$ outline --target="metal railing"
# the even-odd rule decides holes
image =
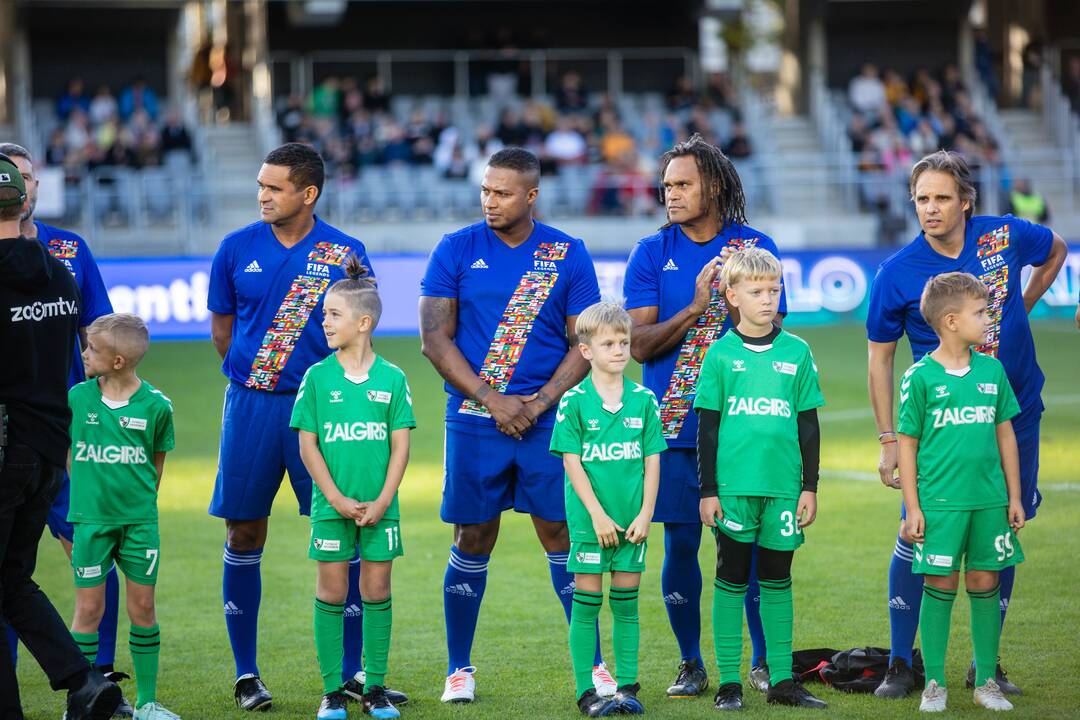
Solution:
[[[1074,163],[1080,165],[1080,108],[1073,108],[1063,92],[1059,81],[1049,63],[1044,63],[1040,71],[1043,121],[1055,143],[1062,147],[1067,148]]]

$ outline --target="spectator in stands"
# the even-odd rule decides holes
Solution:
[[[543,150],[545,154],[560,165],[582,163],[586,160],[587,146],[584,136],[578,131],[573,118],[568,116],[558,118],[556,129],[546,137]]]
[[[530,129],[525,125],[517,111],[512,107],[507,107],[502,110],[496,131],[496,135],[505,146],[514,146],[523,147],[527,144],[530,134]]]
[[[1044,196],[1033,189],[1029,179],[1022,178],[1015,181],[1013,188],[1010,194],[1008,213],[1033,223],[1046,224],[1050,218],[1049,208]]]
[[[118,104],[110,88],[107,84],[100,84],[98,89],[88,108],[88,117],[91,124],[95,125],[99,125],[118,115]]]
[[[388,112],[390,103],[390,95],[386,91],[381,79],[378,75],[371,75],[367,80],[363,94],[363,105],[371,113]]]
[[[313,89],[309,102],[310,112],[317,118],[327,118],[336,119],[339,113],[340,101],[340,82],[336,76],[328,76]]]
[[[681,112],[688,111],[696,105],[697,97],[690,78],[686,76],[678,76],[672,87],[668,92],[666,97],[668,108],[674,112]]]
[[[726,73],[720,72],[713,72],[708,75],[706,88],[702,98],[703,104],[712,109],[728,110],[738,115],[740,114],[738,97]]]
[[[944,66],[942,73],[942,77],[940,85],[943,103],[947,111],[953,112],[955,103],[959,98],[958,96],[962,93],[966,94],[967,90],[963,83],[961,74],[959,68],[954,64],[950,63]]]
[[[58,167],[65,167],[67,162],[68,151],[65,140],[65,134],[63,129],[58,127],[53,129],[50,134],[48,143],[45,152],[45,162],[47,166]]]
[[[192,141],[189,133],[182,120],[179,110],[171,108],[166,115],[164,124],[161,130],[161,153],[166,156],[173,152],[186,152],[190,157],[193,153]]]
[[[1020,107],[1033,109],[1033,101],[1037,103],[1037,92],[1040,82],[1040,72],[1042,64],[1042,46],[1040,41],[1032,41],[1025,48],[1022,55],[1021,93]]]
[[[588,93],[584,86],[581,76],[577,71],[569,71],[562,76],[561,82],[556,94],[556,107],[560,113],[573,114],[587,112],[589,106]]]
[[[144,77],[136,76],[130,85],[122,91],[118,103],[119,114],[121,119],[127,121],[138,110],[144,110],[152,121],[156,121],[159,110],[157,96],[153,89],[149,87]]]
[[[878,69],[873,63],[865,63],[862,68],[861,73],[851,80],[848,91],[850,103],[857,112],[870,116],[876,115],[886,101],[885,88],[879,76]]]
[[[65,141],[68,151],[72,153],[83,153],[91,140],[90,129],[87,115],[81,107],[74,106],[69,114],[65,130]]]
[[[1074,113],[1080,113],[1080,55],[1074,55],[1068,59],[1062,80],[1063,92],[1071,104],[1071,108]]]
[[[90,105],[90,98],[86,95],[84,85],[82,78],[74,77],[68,83],[66,91],[57,101],[56,109],[57,115],[61,121],[67,120],[72,112],[76,108],[84,112],[88,112]]]
[[[931,153],[935,151],[941,147],[939,139],[929,120],[924,117],[920,117],[914,129],[908,134],[907,139],[913,155],[921,157]]]
[[[596,179],[590,199],[589,212],[593,214],[618,215],[631,215],[643,212],[650,212],[656,208],[656,198],[651,178],[641,171],[636,151],[631,147],[626,149],[605,166]]]
[[[899,106],[909,95],[908,85],[897,71],[888,68],[884,73],[883,78],[884,98],[886,103],[893,107]]]
[[[634,138],[624,128],[617,114],[610,109],[601,113],[599,126],[600,150],[601,157],[605,163],[614,164],[620,163],[627,153],[631,153],[636,157],[636,150]]]
[[[724,155],[733,160],[746,159],[752,155],[752,146],[744,125],[740,122],[734,125],[730,139],[721,148]]]
[[[296,94],[289,96],[283,108],[278,112],[277,120],[284,142],[295,142],[304,119],[303,98]]]
[[[677,119],[672,115],[662,115],[655,111],[649,109],[641,117],[641,123],[639,130],[638,145],[641,149],[641,154],[651,160],[656,160],[668,149],[675,144],[679,125]]]

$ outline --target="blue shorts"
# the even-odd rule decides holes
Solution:
[[[700,523],[699,505],[700,501],[700,494],[697,465],[697,453],[695,448],[671,448],[660,454],[660,483],[653,518],[653,522],[678,523]]]
[[[447,423],[445,427],[444,481],[441,517],[444,522],[458,524],[476,524],[488,522],[509,508],[550,521],[565,522],[564,473],[561,460],[549,452],[552,428],[533,428],[519,441],[492,427],[461,423]]]
[[[246,388],[238,383],[230,383],[225,394],[219,457],[219,467],[209,511],[211,515],[232,520],[252,520],[270,517],[272,505],[286,470],[298,502],[300,515],[310,515],[312,481],[300,457],[298,433],[288,426],[296,394],[274,393]]]
[[[1023,413],[1013,418],[1012,423],[1017,442],[1020,476],[1020,498],[1025,514],[1025,519],[1030,520],[1034,518],[1042,501],[1042,496],[1038,488],[1039,453],[1041,414],[1041,409],[1036,412]],[[901,519],[906,517],[905,508],[901,502]]]
[[[66,470],[63,474],[62,484],[52,505],[49,510],[46,520],[46,524],[54,538],[66,540],[73,543],[74,527],[67,519],[70,503],[70,478]]]

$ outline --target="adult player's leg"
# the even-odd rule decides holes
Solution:
[[[875,691],[877,697],[895,699],[906,697],[915,689],[915,678],[912,669],[912,656],[916,633],[919,627],[923,592],[923,575],[912,572],[913,557],[913,545],[904,538],[898,529],[888,571],[888,606],[890,629],[890,662],[885,678]],[[903,528],[904,509],[901,505],[901,515],[900,530]]]
[[[700,650],[700,602],[702,590],[702,577],[698,560],[702,529],[698,509],[699,497],[695,449],[673,448],[661,454],[660,484],[653,521],[664,522],[665,555],[661,575],[661,591],[670,624],[680,650],[680,662],[676,678],[667,690],[669,697],[696,697],[708,688],[708,677]]]

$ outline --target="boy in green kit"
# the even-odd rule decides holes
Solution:
[[[1002,365],[996,358],[972,351],[970,346],[984,343],[992,322],[987,311],[988,289],[979,279],[967,273],[951,272],[935,276],[925,284],[919,311],[941,339],[939,346],[906,371],[900,385],[899,426],[899,468],[905,508],[904,532],[914,544],[913,571],[925,577],[919,625],[927,680],[919,710],[938,713],[946,709],[945,657],[952,612],[962,563],[971,610],[971,630],[975,660],[974,704],[996,711],[1013,710],[994,679],[1000,636],[998,572],[1024,560],[1016,532],[1026,523],[1020,496],[1018,445],[1009,419],[1021,411]]]
[[[166,453],[174,448],[172,401],[136,375],[136,368],[150,345],[147,327],[136,314],[110,314],[96,319],[87,329],[87,345],[82,355],[88,379],[69,390],[72,444],[68,463],[71,480],[69,520],[73,525],[72,563],[77,596],[71,634],[90,662],[96,660],[99,626],[104,609],[106,576],[114,561],[127,578],[127,606],[131,622],[129,643],[137,688],[135,720],[178,720],[178,716],[158,704],[156,696],[160,642],[154,595],[160,560],[157,500]]]
[[[713,703],[717,710],[735,710],[743,708],[741,676],[742,624],[743,603],[748,584],[753,543],[757,542],[761,616],[766,642],[767,664],[771,672],[768,703],[811,708],[827,707],[792,677],[793,609],[790,568],[795,550],[804,542],[803,530],[816,519],[820,437],[816,409],[824,404],[812,353],[805,341],[775,326],[782,274],[780,262],[766,250],[749,247],[731,254],[720,273],[726,301],[737,321],[732,330],[713,343],[703,361],[694,406],[699,415],[698,446],[701,520],[713,530],[718,545],[713,604],[713,629],[720,684]]]
[[[619,305],[599,302],[580,312],[575,327],[581,353],[593,367],[589,376],[561,397],[550,447],[553,454],[562,456],[566,475],[565,488],[566,517],[571,542],[567,570],[576,574],[569,637],[579,710],[590,718],[612,714],[642,714],[645,710],[636,695],[640,688],[637,681],[639,636],[638,613],[638,589],[645,564],[646,543],[659,483],[659,453],[666,449],[659,418],[659,405],[651,390],[624,377],[623,372],[630,356],[631,317]],[[602,575],[611,572],[610,600],[613,619],[613,638],[618,689],[613,699],[601,698],[592,683],[596,624],[602,602]]]
[[[319,562],[314,607],[314,638],[325,692],[317,716],[318,720],[345,720],[347,697],[341,685],[343,654],[343,613],[348,590],[348,565],[358,547],[361,560],[365,685],[363,709],[376,718],[396,718],[401,715],[387,697],[385,686],[391,631],[391,569],[393,559],[402,555],[397,494],[408,461],[410,430],[416,426],[409,387],[404,372],[374,352],[370,340],[383,309],[375,284],[357,258],[351,256],[345,263],[346,278],[334,284],[325,295],[323,328],[329,347],[337,351],[308,369],[298,391],[290,425],[299,431],[301,457],[313,480],[309,557]]]

